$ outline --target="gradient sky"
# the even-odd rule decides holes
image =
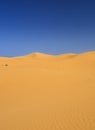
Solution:
[[[0,55],[3,56],[10,56],[21,55],[33,52],[40,52],[53,54],[62,53],[68,53],[70,52],[79,53],[84,51],[95,50],[95,4],[94,0],[32,0],[2,0],[2,3],[0,0]]]

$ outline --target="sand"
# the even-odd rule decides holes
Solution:
[[[0,130],[95,130],[95,51],[89,51],[91,52],[86,52],[79,54],[75,54],[69,53],[71,54],[50,55],[36,52],[22,56],[9,58],[7,57],[0,57]]]

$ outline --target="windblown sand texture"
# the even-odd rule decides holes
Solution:
[[[5,57],[0,57],[0,130],[95,130],[95,50],[90,52],[86,52],[79,54],[69,54],[51,55],[39,53],[33,53],[28,55],[16,57],[9,58]]]

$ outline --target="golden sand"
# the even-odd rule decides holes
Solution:
[[[95,130],[95,51],[90,51],[92,52],[87,52],[79,54],[69,54],[51,55],[39,53],[34,53],[23,56],[9,58],[5,57],[0,57],[0,130]]]

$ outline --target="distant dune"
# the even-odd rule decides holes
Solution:
[[[30,54],[25,55],[31,57],[36,57],[43,58],[44,57],[45,58],[51,56],[53,55],[51,55],[38,52],[34,52]]]
[[[23,56],[11,57],[12,58],[6,57],[0,57],[0,130],[95,130],[95,51],[89,51],[91,52],[86,52],[78,54],[68,53],[70,54],[64,54],[52,55],[35,52]]]

